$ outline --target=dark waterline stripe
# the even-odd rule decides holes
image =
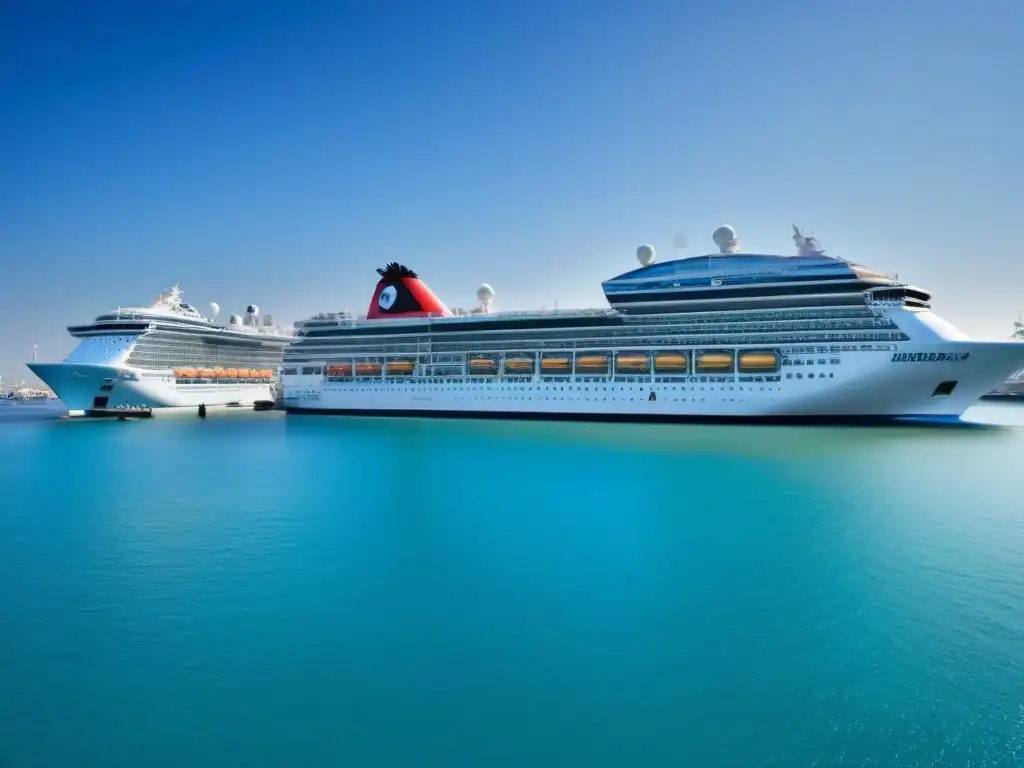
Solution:
[[[467,411],[399,409],[350,409],[298,408],[285,406],[288,415],[347,416],[377,418],[421,418],[576,422],[622,423],[697,424],[802,425],[807,426],[904,426],[958,428],[975,428],[989,426],[965,421],[958,416],[945,416],[922,414],[896,416],[886,415],[774,415],[736,416],[718,415],[566,413]]]

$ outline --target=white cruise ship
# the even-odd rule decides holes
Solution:
[[[176,285],[147,307],[120,308],[99,316],[90,324],[69,326],[69,334],[82,340],[62,363],[28,363],[28,367],[53,390],[68,408],[71,415],[81,415],[90,411],[122,407],[162,408],[237,405],[273,400],[279,365],[293,331],[273,326],[268,316],[259,324],[259,307],[248,305],[246,319],[233,314],[227,326],[214,323],[220,307],[211,303],[212,318],[206,318],[195,308],[182,302],[182,290]]]
[[[282,373],[283,401],[289,413],[649,421],[721,420],[822,422],[827,421],[958,420],[965,410],[1024,364],[1024,342],[972,340],[932,312],[928,292],[870,268],[825,254],[816,241],[794,226],[795,256],[742,253],[733,228],[721,227],[713,234],[719,253],[658,263],[650,245],[638,248],[639,267],[602,283],[609,308],[523,312],[490,312],[493,289],[481,285],[477,310],[450,312],[415,273],[398,263],[383,268],[366,317],[326,313],[296,324],[296,337],[285,353]]]

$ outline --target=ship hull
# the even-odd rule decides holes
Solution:
[[[271,388],[267,382],[251,382],[184,384],[175,382],[173,371],[143,371],[122,366],[96,365],[69,363],[29,363],[28,368],[51,388],[73,416],[84,415],[93,410],[124,407],[167,408],[195,408],[202,404],[209,406],[234,405],[251,405],[258,401],[274,400]]]
[[[666,377],[646,374],[627,381],[590,377],[553,382],[540,376],[528,381],[505,380],[499,377],[467,377],[459,383],[432,383],[403,378],[329,382],[321,376],[295,376],[284,379],[284,406],[291,413],[389,416],[661,422],[706,421],[795,422],[874,422],[913,421],[956,422],[965,411],[1024,364],[1024,343],[959,341],[927,344],[901,343],[895,351],[847,351],[833,357],[837,363],[782,371],[775,381],[750,381],[740,376],[689,376],[666,383]]]

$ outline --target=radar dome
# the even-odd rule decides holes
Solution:
[[[242,325],[242,318],[237,315],[231,315],[229,321],[231,325]]]
[[[731,226],[724,225],[717,228],[713,234],[713,239],[715,243],[719,248],[721,253],[732,253],[737,251],[739,245],[735,231]]]
[[[248,305],[246,310],[249,315],[256,316],[259,314],[259,310],[258,306],[254,304]]]
[[[220,308],[219,304],[215,302],[211,302],[210,305],[212,316],[216,317],[220,313]]]
[[[649,245],[642,245],[638,247],[636,255],[639,262],[642,266],[649,266],[656,261],[656,252],[653,246]]]
[[[477,291],[477,296],[480,304],[478,312],[489,313],[491,303],[495,295],[494,289],[488,283],[482,283]]]

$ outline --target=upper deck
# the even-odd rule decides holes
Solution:
[[[232,315],[228,325],[217,325],[213,318],[204,317],[196,308],[181,301],[182,290],[176,285],[164,293],[159,295],[150,306],[119,308],[97,316],[92,323],[71,325],[66,328],[72,336],[81,337],[115,334],[138,334],[159,328],[191,334],[258,336],[270,339],[280,339],[283,344],[293,335],[293,330],[273,325],[267,315],[262,326],[257,323],[258,307],[250,304],[247,311],[250,322],[246,323],[239,315]],[[212,307],[214,318],[219,310],[219,306],[213,302]]]
[[[637,253],[640,266],[601,283],[609,308],[490,312],[493,290],[485,284],[479,289],[480,307],[472,311],[449,311],[412,270],[395,263],[377,271],[381,274],[367,313],[359,318],[350,312],[320,314],[295,324],[299,337],[404,335],[456,331],[489,331],[510,328],[551,328],[614,325],[631,316],[745,310],[765,310],[810,307],[862,306],[883,300],[926,308],[931,297],[923,290],[901,283],[897,276],[825,254],[816,241],[794,228],[797,255],[741,253],[732,228],[722,227],[714,234],[722,252],[657,263],[653,247],[641,246]]]

